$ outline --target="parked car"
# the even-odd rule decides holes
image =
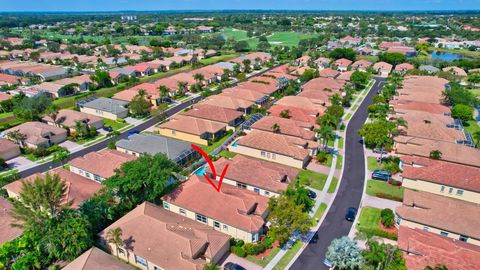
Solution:
[[[225,264],[223,268],[225,270],[245,270],[247,269],[235,263],[229,262]]]
[[[330,268],[332,268],[333,267],[333,263],[331,262],[326,258],[325,258],[323,262],[325,266],[326,266]]]
[[[104,126],[103,129],[104,130],[108,132],[112,132],[113,130],[113,128],[109,126]]]
[[[382,170],[374,170],[372,174],[372,179],[380,180],[384,181],[388,181],[390,179],[391,175],[388,171]]]
[[[141,132],[138,130],[132,130],[128,132],[128,136],[135,135],[133,134],[138,134]]]
[[[309,189],[306,190],[308,190],[308,194],[311,199],[315,199],[317,196],[317,194],[313,191]]]
[[[312,238],[311,237],[310,243],[317,243],[317,242],[319,238],[318,234],[316,231],[315,233]]]
[[[346,216],[345,215],[346,220],[350,221],[354,221],[357,214],[357,208],[351,207],[349,208],[348,208]]]
[[[373,151],[373,153],[382,154],[388,154],[388,151],[384,149],[374,148]]]

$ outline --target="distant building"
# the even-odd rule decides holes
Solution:
[[[112,99],[101,97],[85,103],[79,104],[80,111],[85,113],[97,116],[114,120],[118,118],[126,118],[128,115],[128,107],[127,109],[128,102],[124,101]]]

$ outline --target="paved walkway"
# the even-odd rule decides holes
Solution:
[[[247,269],[248,270],[262,270],[262,267],[256,264],[251,262],[244,258],[239,257],[232,253],[230,253],[225,259],[221,265],[221,269],[223,269],[224,265],[229,262],[232,262],[237,264]]]
[[[361,205],[362,207],[367,206],[375,207],[380,209],[389,208],[393,210],[397,207],[401,205],[402,205],[402,203],[397,201],[390,200],[376,197],[365,194],[362,201]]]

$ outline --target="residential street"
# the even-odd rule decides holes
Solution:
[[[339,189],[331,207],[318,231],[319,238],[317,243],[308,245],[290,269],[300,270],[321,269],[329,269],[323,263],[327,249],[332,240],[348,234],[353,223],[345,220],[345,216],[346,212],[349,207],[359,207],[361,201],[364,186],[365,170],[365,162],[363,150],[363,144],[360,137],[356,131],[361,128],[367,117],[367,107],[371,104],[373,96],[380,90],[384,83],[385,78],[375,78],[375,83],[359,108],[352,117],[346,131],[345,146],[345,158],[344,171]]]

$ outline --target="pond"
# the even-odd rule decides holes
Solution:
[[[449,52],[445,52],[433,51],[431,55],[432,59],[436,59],[445,62],[451,62],[455,60],[462,59],[469,59],[461,54]]]

